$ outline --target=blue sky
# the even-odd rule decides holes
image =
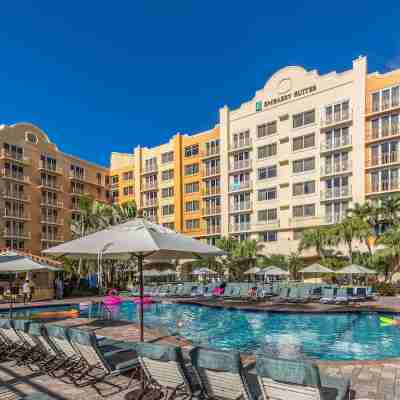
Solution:
[[[350,68],[352,59],[361,54],[369,56],[369,71],[400,67],[400,6],[398,1],[387,0],[383,7],[372,1],[338,1],[327,3],[312,1],[196,1],[187,0],[153,1],[148,0],[122,1],[22,1],[3,2],[1,15],[2,27],[0,73],[0,123],[11,124],[22,120],[38,124],[62,150],[107,166],[111,151],[129,152],[138,144],[152,146],[161,143],[177,132],[194,133],[212,127],[217,121],[219,108],[225,104],[234,107],[251,98],[254,94],[276,70],[287,65],[301,65],[308,69],[317,69],[322,73]]]

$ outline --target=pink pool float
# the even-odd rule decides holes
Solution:
[[[105,297],[103,301],[104,304],[109,305],[115,305],[120,304],[122,300],[121,297],[118,296],[118,292],[114,289],[113,289],[109,291],[108,296]]]
[[[151,304],[153,303],[153,299],[150,297],[144,297],[143,300],[143,304]],[[139,297],[135,297],[137,298],[133,298],[135,299],[133,300],[135,304],[139,304],[141,303],[141,299]]]

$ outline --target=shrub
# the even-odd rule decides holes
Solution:
[[[395,285],[391,283],[381,282],[374,285],[375,290],[382,296],[395,296],[397,293],[397,289]]]

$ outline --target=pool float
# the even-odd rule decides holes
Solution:
[[[380,319],[381,327],[388,326],[400,326],[400,319],[398,319],[387,317],[380,317]]]
[[[212,294],[216,296],[219,296],[223,294],[224,293],[224,289],[222,288],[217,288],[219,287],[215,288],[212,290]]]
[[[59,318],[63,317],[70,318],[75,318],[79,316],[79,310],[78,310],[72,309],[74,310],[62,311],[54,311],[42,312],[36,313],[32,315],[32,318]]]
[[[108,294],[108,295],[103,301],[104,304],[107,305],[116,305],[121,303],[122,301],[121,296],[120,298],[117,294],[117,292],[115,289],[111,289]]]
[[[143,300],[143,304],[149,304],[153,303],[153,299],[150,297],[144,297]],[[139,297],[137,297],[133,299],[134,303],[136,304],[140,304],[141,300]]]

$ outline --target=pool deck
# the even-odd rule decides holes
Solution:
[[[6,387],[13,395],[6,399],[18,399],[22,394],[37,391],[49,394],[59,400],[98,400],[104,398],[115,400],[122,400],[127,390],[123,390],[128,381],[127,377],[112,378],[110,382],[119,386],[119,388],[102,383],[98,385],[101,395],[92,388],[78,388],[37,372],[33,373],[25,368],[16,367],[8,363],[0,363],[0,384]],[[400,359],[390,359],[381,361],[323,362],[318,362],[321,371],[332,376],[351,378],[354,399],[387,400],[400,400]],[[381,298],[376,302],[363,303],[357,307],[311,304],[300,305],[292,304],[271,304],[271,302],[253,303],[236,303],[232,306],[231,302],[220,302],[212,300],[206,300],[206,304],[199,300],[194,303],[217,307],[226,307],[250,310],[296,312],[332,312],[367,311],[400,312],[400,298]],[[124,321],[106,321],[90,320],[83,318],[61,320],[56,323],[71,326],[78,326],[84,329],[93,330],[96,334],[120,340],[138,341],[139,337],[138,328],[136,324]],[[165,342],[179,344],[186,351],[190,350],[191,346],[189,342],[155,329],[146,329],[144,340],[154,342]],[[78,298],[34,303],[33,306],[47,306],[52,305],[75,304],[81,302],[98,300],[101,298]],[[249,363],[253,361],[252,357],[244,357],[244,362]],[[8,309],[8,305],[0,304],[0,310]],[[187,299],[173,299],[178,302],[188,302]],[[24,306],[17,304],[16,309]],[[0,399],[3,393],[0,388]]]

